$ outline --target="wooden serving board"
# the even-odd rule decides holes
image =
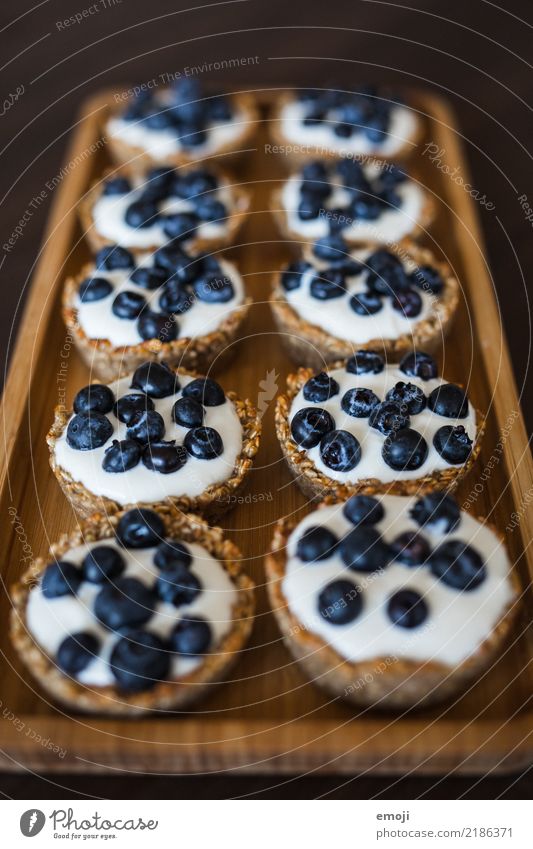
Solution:
[[[473,513],[490,517],[503,532],[516,512],[523,517],[506,539],[524,590],[522,614],[501,660],[455,703],[404,715],[360,711],[327,697],[307,682],[283,646],[266,598],[262,561],[277,517],[289,513],[303,514],[308,508],[285,467],[274,433],[272,385],[283,388],[286,374],[293,368],[281,349],[267,304],[272,274],[290,257],[290,245],[279,238],[267,209],[269,192],[285,174],[281,158],[265,151],[266,123],[258,131],[257,147],[237,172],[237,179],[254,188],[254,207],[239,244],[229,252],[238,262],[255,303],[233,364],[218,376],[224,386],[265,405],[264,438],[244,501],[225,517],[224,527],[243,552],[248,570],[258,585],[258,613],[252,639],[229,681],[192,712],[125,721],[66,713],[49,702],[16,658],[8,640],[9,587],[28,564],[24,558],[45,554],[50,543],[76,525],[75,517],[49,469],[45,437],[56,403],[68,402],[89,377],[62,325],[59,305],[62,281],[90,257],[76,218],[76,203],[108,162],[105,147],[97,143],[110,92],[87,101],[67,155],[67,172],[57,196],[13,356],[3,404],[3,456],[0,486],[0,514],[2,518],[0,672],[0,769],[93,772],[102,770],[182,773],[226,770],[261,773],[358,772],[404,773],[414,770],[427,773],[509,771],[521,769],[532,759],[531,679],[527,671],[533,649],[525,627],[531,619],[531,599],[525,595],[533,572],[533,554],[526,552],[532,526],[525,496],[532,484],[531,461],[511,367],[473,201],[463,188],[421,153],[410,166],[414,174],[431,190],[438,207],[438,218],[425,241],[449,261],[463,286],[464,300],[443,358],[446,377],[466,383],[475,406],[488,412],[488,424],[480,460],[459,490],[460,501],[476,491]],[[426,123],[426,138],[444,150],[442,162],[469,178],[449,107],[431,94],[418,94],[415,101]],[[272,101],[276,93],[267,91],[262,100]]]

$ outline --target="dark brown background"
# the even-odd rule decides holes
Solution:
[[[491,212],[479,206],[496,291],[526,414],[532,423],[531,393],[525,396],[531,343],[528,278],[533,259],[533,222],[528,222],[518,199],[524,194],[533,207],[533,172],[529,147],[533,129],[531,113],[533,10],[530,0],[506,0],[504,10],[484,0],[409,0],[409,6],[382,0],[251,0],[214,3],[172,0],[48,0],[38,3],[4,1],[0,8],[2,100],[22,85],[25,93],[2,116],[0,187],[2,206],[0,245],[4,243],[34,198],[60,170],[63,154],[82,99],[103,86],[123,86],[188,66],[254,55],[259,61],[242,69],[202,75],[203,80],[242,86],[306,84],[347,86],[360,79],[432,87],[451,100],[457,112],[476,189],[496,205]],[[0,793],[14,798],[69,798],[77,793],[116,798],[213,798],[255,793],[266,796],[311,798],[325,793],[341,797],[435,798],[517,796],[532,792],[526,776],[430,779],[314,778],[276,781],[272,778],[217,779],[54,777],[54,781],[26,776],[0,776]],[[53,192],[48,192],[44,203],[33,213],[14,249],[8,255],[0,249],[2,296],[0,330],[2,363],[7,361]],[[89,8],[97,9],[80,23],[61,28],[62,19]]]

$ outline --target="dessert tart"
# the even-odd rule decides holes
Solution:
[[[234,343],[251,301],[246,298],[242,279],[236,267],[225,259],[206,254],[190,255],[179,244],[169,243],[153,253],[135,254],[118,245],[105,246],[98,252],[94,262],[84,266],[79,275],[66,281],[63,296],[63,316],[67,327],[87,365],[100,379],[108,381],[133,371],[149,358],[197,371],[208,371],[213,364],[218,367],[235,349]]]
[[[354,92],[306,89],[286,93],[280,99],[278,105],[271,118],[271,132],[273,141],[284,151],[290,149],[290,158],[295,165],[314,156],[344,157],[372,156],[381,159],[395,159],[407,157],[413,152],[422,135],[422,123],[416,112],[407,106],[397,94],[386,89],[377,89],[372,86],[361,86]]]
[[[125,169],[106,171],[103,180],[98,180],[87,193],[79,204],[80,218],[84,234],[94,252],[107,245],[116,244],[133,251],[153,251],[169,242],[182,243],[192,251],[212,251],[233,243],[249,207],[250,195],[242,186],[234,184],[231,176],[212,166],[176,170],[168,166],[161,166],[133,176]]]
[[[343,503],[324,503],[295,527],[284,518],[278,523],[266,564],[270,600],[286,644],[311,680],[334,695],[358,705],[399,709],[422,706],[457,695],[496,661],[518,607],[518,581],[511,568],[504,544],[492,528],[459,508],[454,499],[435,490],[424,497],[354,495]]]
[[[110,513],[137,504],[154,508],[169,504],[180,510],[199,512],[211,518],[220,516],[235,503],[235,496],[243,486],[259,445],[261,426],[256,410],[248,400],[242,401],[232,391],[227,394],[215,380],[190,374],[181,369],[172,370],[164,363],[148,361],[137,368],[134,373],[109,385],[94,383],[81,389],[75,397],[72,414],[61,407],[56,408],[54,423],[47,437],[51,466],[66,496],[81,515],[88,516],[97,511]]]
[[[311,242],[329,235],[342,235],[349,245],[395,243],[408,236],[413,237],[423,234],[434,217],[434,204],[426,190],[397,165],[373,162],[361,163],[353,159],[343,159],[339,161],[317,160],[308,163],[300,170],[291,174],[281,187],[272,193],[272,211],[283,236],[292,240]]]
[[[347,360],[317,374],[310,369],[302,369],[287,378],[287,393],[278,397],[275,416],[277,436],[290,469],[300,489],[311,499],[320,500],[331,494],[343,499],[356,492],[388,492],[399,495],[407,495],[437,487],[452,488],[470,467],[479,451],[484,422],[483,416],[475,410],[462,388],[439,377],[436,363],[428,353],[417,351],[407,354],[398,365],[386,364],[377,352],[361,350]]]
[[[183,78],[170,85],[141,92],[110,108],[110,114],[105,126],[105,134],[110,152],[116,162],[136,169],[163,163],[182,166],[210,157],[224,156],[224,161],[237,158],[250,144],[257,128],[258,115],[253,98],[247,94],[220,94],[206,95],[198,81],[190,78]]]
[[[226,676],[248,639],[253,623],[254,606],[253,583],[240,569],[241,554],[223,535],[220,528],[211,528],[195,515],[135,509],[109,517],[97,514],[51,547],[52,562],[39,558],[13,588],[11,638],[23,662],[51,696],[77,710],[110,714],[133,715],[152,710],[166,711],[185,707],[208,693]]]
[[[412,348],[434,351],[449,330],[459,301],[459,285],[446,265],[437,261],[430,251],[411,242],[379,248],[369,247],[350,251],[341,236],[327,236],[305,250],[303,259],[291,263],[276,277],[271,302],[274,319],[290,356],[298,364],[319,368],[324,364],[349,357],[356,348],[382,349],[387,361],[398,361]]]

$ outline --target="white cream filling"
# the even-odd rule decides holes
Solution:
[[[164,232],[162,224],[157,220],[148,227],[136,228],[129,226],[124,219],[127,209],[142,193],[143,180],[136,179],[132,191],[122,195],[99,196],[92,208],[93,224],[96,233],[124,247],[140,249],[163,245],[170,241]],[[200,222],[190,239],[200,238],[208,240],[222,238],[227,234],[229,221]],[[180,212],[194,212],[194,205],[192,201],[171,196],[157,205],[161,214],[170,214]],[[212,193],[213,197],[223,202],[226,206],[228,217],[232,214],[234,206],[233,195],[228,184],[221,184],[217,190]]]
[[[326,122],[308,126],[301,123],[308,113],[309,105],[294,98],[283,107],[280,114],[281,131],[285,138],[295,143],[312,145],[323,149],[324,153],[331,152],[340,156],[378,154],[383,156],[392,157],[416,136],[417,128],[417,117],[412,110],[404,106],[395,106],[391,109],[389,127],[383,141],[377,143],[370,140],[363,131],[357,131],[356,127],[351,138],[340,138],[333,131],[334,125],[339,122],[334,109],[328,113]]]
[[[433,437],[440,427],[462,425],[472,440],[476,438],[476,416],[474,407],[469,403],[467,417],[460,419],[447,418],[434,413],[426,407],[420,414],[410,415],[410,427],[422,435],[428,446],[427,458],[417,470],[396,471],[386,464],[381,453],[386,437],[378,430],[369,426],[369,418],[355,418],[348,415],[341,409],[341,399],[348,389],[359,387],[371,389],[382,402],[388,391],[401,381],[419,386],[427,397],[437,387],[449,381],[438,378],[426,381],[404,374],[397,365],[388,365],[380,374],[351,374],[341,368],[328,372],[339,384],[340,392],[325,402],[314,403],[306,401],[303,395],[303,387],[293,400],[289,414],[290,423],[298,411],[305,407],[314,407],[327,410],[335,420],[335,429],[348,431],[356,437],[361,447],[361,459],[353,470],[346,472],[334,471],[324,464],[320,456],[320,444],[310,449],[303,449],[319,471],[328,477],[339,482],[352,484],[368,478],[375,478],[384,483],[398,480],[417,479],[450,467],[433,446]]]
[[[119,421],[111,411],[107,416],[114,428],[113,434],[103,446],[89,451],[75,450],[68,445],[66,438],[67,426],[56,442],[54,450],[56,463],[71,475],[74,480],[80,482],[93,494],[109,498],[123,505],[139,502],[151,503],[163,500],[170,496],[198,496],[210,486],[226,480],[233,474],[235,463],[242,449],[242,427],[233,403],[227,397],[224,404],[212,407],[205,406],[205,415],[203,425],[216,429],[222,438],[224,449],[221,455],[212,459],[197,459],[188,454],[186,462],[182,468],[169,474],[163,474],[146,468],[141,460],[134,468],[122,473],[108,473],[101,467],[105,452],[115,439],[122,440],[127,438],[127,425]],[[160,399],[153,399],[155,409],[163,417],[165,424],[164,441],[176,439],[176,445],[182,445],[188,429],[175,423],[171,417],[172,407],[182,394],[181,389],[174,395]],[[126,394],[140,392],[130,388],[132,375],[109,384],[117,399]],[[183,389],[193,378],[183,375],[178,378]]]
[[[106,278],[113,288],[109,295],[101,300],[83,302],[76,296],[75,304],[79,325],[89,339],[107,339],[113,346],[136,345],[143,341],[137,329],[137,319],[128,319],[120,318],[112,312],[113,301],[120,292],[133,291],[144,297],[150,309],[156,312],[163,312],[159,306],[159,299],[163,291],[163,286],[151,291],[130,281],[131,269],[123,269],[112,271],[95,269],[92,273],[96,276]],[[216,330],[227,316],[237,308],[244,300],[244,288],[242,278],[234,265],[220,258],[219,262],[223,274],[231,280],[234,290],[233,298],[224,303],[208,303],[191,295],[192,307],[182,314],[174,316],[179,329],[178,338],[194,338],[206,335]],[[138,266],[152,266],[152,254],[148,254],[139,259]]]
[[[286,216],[288,229],[307,239],[317,239],[329,234],[328,210],[345,208],[347,223],[341,234],[350,242],[364,242],[393,243],[412,233],[420,222],[424,203],[424,196],[418,185],[408,178],[394,188],[401,200],[401,206],[397,209],[385,205],[379,217],[375,221],[352,220],[348,207],[350,196],[347,190],[338,182],[337,176],[332,179],[332,193],[321,205],[325,211],[315,219],[304,221],[298,217],[298,207],[301,200],[300,189],[302,181],[299,175],[293,175],[284,184],[281,198],[282,208]],[[376,171],[375,166],[367,166],[364,172]]]
[[[282,585],[290,610],[307,629],[321,637],[346,659],[354,662],[382,658],[405,658],[415,661],[432,660],[455,666],[473,654],[491,633],[514,597],[509,575],[510,566],[504,546],[492,531],[465,512],[461,512],[461,522],[451,533],[444,534],[433,526],[419,527],[408,515],[417,498],[385,496],[380,498],[385,509],[384,518],[375,526],[388,543],[406,530],[420,530],[433,549],[444,541],[458,539],[466,542],[477,550],[486,564],[486,578],[474,589],[462,592],[448,586],[432,575],[428,567],[410,567],[393,562],[378,572],[368,574],[347,569],[337,552],[324,561],[305,563],[296,557],[296,545],[305,530],[312,526],[326,526],[340,538],[354,527],[342,514],[342,504],[322,508],[307,515],[288,539],[286,573]],[[362,588],[363,606],[361,613],[351,624],[333,625],[318,614],[317,601],[319,593],[329,582],[338,579],[350,580]],[[422,595],[429,609],[427,619],[418,627],[407,629],[393,624],[387,614],[387,603],[391,595],[403,588],[412,589]]]
[[[94,602],[103,585],[83,581],[76,596],[71,595],[50,599],[44,598],[39,585],[32,589],[29,595],[26,613],[26,620],[29,631],[43,650],[53,659],[62,641],[71,634],[86,631],[97,637],[100,643],[100,652],[78,676],[80,683],[90,686],[101,687],[117,683],[109,667],[109,658],[120,635],[103,627],[93,613]],[[201,616],[208,621],[212,630],[212,652],[216,649],[233,624],[232,611],[237,599],[237,592],[226,570],[206,549],[195,543],[186,542],[193,558],[190,570],[201,582],[202,591],[192,603],[178,607],[166,602],[158,602],[150,619],[141,627],[163,639],[168,638],[176,625],[182,618]],[[112,538],[81,545],[65,553],[61,559],[80,565],[91,548],[101,545],[117,548],[126,562],[126,567],[120,577],[136,578],[148,586],[152,586],[160,572],[153,562],[155,548],[143,549],[124,549]],[[188,657],[172,653],[169,680],[176,680],[190,673],[203,662],[203,657]]]
[[[382,309],[374,315],[359,315],[350,306],[351,296],[367,291],[365,283],[366,271],[346,278],[347,292],[340,297],[322,301],[311,296],[310,285],[314,277],[320,274],[320,270],[329,267],[326,262],[313,262],[313,267],[302,275],[299,288],[284,293],[288,302],[301,318],[317,326],[336,338],[359,344],[363,344],[375,339],[394,339],[404,334],[411,334],[418,323],[426,319],[431,312],[435,296],[422,290],[416,289],[422,300],[422,309],[418,316],[409,319],[402,312],[392,308],[392,297],[382,297]],[[352,251],[349,256],[364,264],[374,250]],[[414,262],[404,261],[404,266],[409,274],[417,268]]]
[[[207,138],[203,144],[192,147],[184,147],[181,142],[177,131],[170,129],[162,129],[158,130],[147,127],[141,120],[133,121],[126,121],[119,117],[111,118],[107,123],[107,135],[132,146],[140,148],[147,152],[154,160],[163,161],[174,154],[183,152],[192,159],[196,159],[215,154],[223,148],[236,142],[242,135],[247,123],[244,113],[240,110],[236,110],[230,121],[216,124],[212,123],[206,126]]]

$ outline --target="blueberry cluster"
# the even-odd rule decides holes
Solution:
[[[356,135],[362,135],[377,146],[385,142],[390,125],[392,110],[401,103],[397,96],[388,92],[380,92],[373,86],[362,86],[358,92],[346,92],[330,90],[302,90],[297,93],[298,99],[305,107],[305,114],[301,123],[308,128],[326,124],[339,139],[348,139]]]
[[[131,283],[150,292],[159,289],[158,310],[154,310],[143,295],[135,289],[124,289],[115,296],[111,304],[111,312],[121,319],[135,321],[141,340],[157,339],[164,343],[174,341],[179,336],[179,325],[177,317],[188,311],[197,300],[210,304],[227,303],[235,294],[232,282],[222,271],[220,264],[215,257],[203,254],[194,256],[187,254],[177,241],[173,241],[154,252],[151,264],[137,266],[133,255],[127,250],[117,245],[106,246],[97,253],[95,261],[95,273],[81,282],[77,293],[82,304],[104,300],[114,293],[114,286],[103,273],[122,270],[128,273]]]
[[[141,188],[135,191],[134,198],[126,209],[124,216],[125,223],[133,229],[144,229],[158,223],[167,237],[178,242],[193,239],[199,226],[208,222],[225,222],[229,214],[225,204],[216,196],[220,186],[217,176],[206,169],[196,169],[191,171],[181,172],[167,166],[150,169]],[[118,177],[105,180],[103,188],[103,197],[123,195],[133,191],[133,186],[126,177]],[[174,200],[187,201],[188,211],[174,212],[164,212],[165,202]]]
[[[203,97],[201,86],[196,79],[178,79],[166,92],[168,96],[164,101],[152,90],[139,92],[130,102],[120,117],[127,122],[135,122],[151,130],[173,132],[183,148],[192,150],[206,143],[210,125],[230,122],[234,116],[231,101],[228,97],[221,95]]]
[[[456,529],[460,522],[460,510],[454,500],[440,492],[434,492],[416,501],[411,511],[411,518],[417,527],[402,533],[390,541],[385,539],[376,526],[385,517],[384,504],[372,496],[354,495],[343,506],[343,516],[354,526],[340,539],[328,528],[320,525],[308,527],[297,541],[296,552],[298,558],[308,564],[320,563],[335,555],[339,556],[346,569],[352,572],[367,575],[382,571],[393,562],[402,564],[409,568],[424,568],[447,586],[459,591],[470,591],[480,585],[486,577],[486,566],[479,552],[465,542],[454,537],[433,548],[422,531],[425,526],[443,534]],[[319,614],[332,625],[343,625],[354,621],[364,609],[364,594],[360,586],[352,580],[341,578],[328,583],[319,593],[317,603]],[[412,629],[420,625],[428,618],[429,606],[425,598],[413,589],[402,588],[385,600],[387,615],[395,626]]]
[[[368,425],[385,436],[381,455],[387,465],[397,471],[419,470],[428,456],[428,445],[422,435],[411,427],[411,418],[426,409],[437,415],[453,419],[466,418],[469,410],[467,396],[459,386],[448,383],[440,385],[427,395],[416,384],[400,380],[381,400],[372,390],[363,387],[350,389],[340,399],[341,409],[349,416],[368,420]],[[303,398],[314,405],[302,408],[294,416],[291,423],[291,434],[296,444],[305,450],[319,445],[321,459],[327,467],[336,472],[349,472],[360,462],[362,450],[359,441],[351,432],[337,429],[332,415],[318,405],[341,393],[338,382],[325,371],[310,378],[303,387]],[[440,456],[449,464],[460,464],[466,461],[472,449],[472,442],[463,426],[445,426],[436,431],[433,444]],[[437,376],[437,365],[430,355],[417,351],[405,356],[398,367],[405,375],[427,380]],[[346,363],[346,372],[354,374],[378,374],[386,367],[383,359],[377,352],[362,350],[353,355]]]
[[[383,309],[385,299],[389,298],[392,308],[409,318],[416,318],[422,310],[423,304],[419,290],[435,296],[442,294],[444,283],[437,269],[430,266],[420,266],[409,272],[397,256],[385,249],[379,249],[370,254],[362,263],[349,256],[349,249],[341,235],[335,234],[317,240],[312,248],[317,259],[328,262],[326,267],[315,271],[309,285],[309,294],[317,300],[324,301],[347,296],[349,281],[355,276],[362,276],[366,290],[352,295],[349,299],[349,305],[356,314],[363,316],[374,315]],[[305,261],[295,261],[282,272],[281,283],[286,293],[300,288],[303,275],[314,267]]]
[[[224,450],[223,442],[218,430],[204,425],[205,408],[225,404],[225,394],[219,384],[210,378],[195,378],[181,389],[178,377],[165,363],[145,362],[134,373],[131,386],[136,392],[116,398],[110,387],[102,384],[92,384],[81,389],[74,399],[74,415],[67,426],[66,439],[69,446],[75,450],[86,451],[102,447],[113,435],[115,428],[108,415],[127,425],[126,439],[115,439],[105,451],[102,466],[105,471],[113,474],[126,472],[142,462],[147,469],[164,474],[176,472],[184,466],[188,457],[209,460],[219,456]],[[181,391],[181,396],[172,407],[172,417],[175,423],[188,429],[182,445],[176,445],[175,440],[165,440],[165,422],[160,413],[155,410],[154,399],[163,399]]]
[[[353,159],[343,159],[329,169],[324,162],[318,160],[305,165],[301,171],[298,210],[298,217],[303,221],[315,220],[321,215],[327,217],[331,234],[337,234],[357,221],[375,221],[386,210],[397,209],[401,206],[402,200],[396,189],[408,177],[398,165],[383,165],[376,174],[363,167],[360,162]],[[345,205],[328,209],[326,214],[325,204],[339,185],[344,189],[348,196]]]
[[[149,689],[168,676],[173,653],[190,658],[206,653],[211,648],[212,634],[210,623],[198,616],[180,618],[165,640],[145,628],[159,605],[167,602],[177,608],[191,604],[203,591],[202,585],[191,569],[194,557],[187,545],[182,542],[165,538],[164,525],[158,513],[145,509],[134,509],[123,515],[116,528],[116,541],[125,549],[154,548],[153,562],[159,573],[151,586],[137,578],[125,576],[126,559],[118,548],[102,543],[92,547],[79,566],[67,560],[55,561],[47,566],[41,581],[41,591],[46,600],[78,595],[83,582],[100,586],[92,609],[97,625],[117,635],[109,661],[111,671],[118,687],[125,692],[138,692]],[[58,649],[56,659],[59,668],[68,675],[77,676],[97,657],[102,646],[96,632],[85,631],[74,633],[64,639]]]

